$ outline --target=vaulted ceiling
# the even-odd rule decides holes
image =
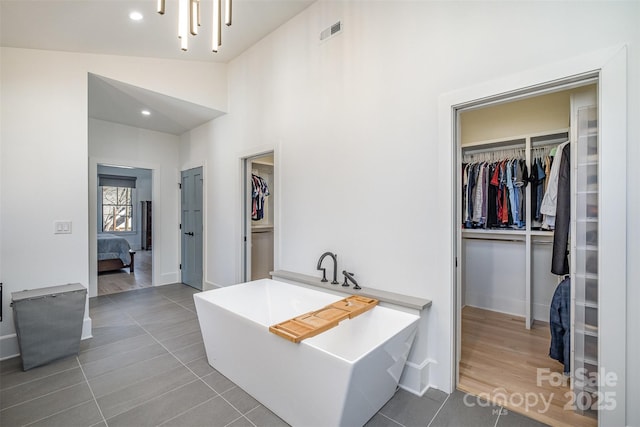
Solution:
[[[166,11],[163,16],[156,13],[156,0],[0,0],[0,45],[6,47],[159,58],[218,62],[225,63],[231,60],[310,5],[314,0],[233,0],[233,23],[230,27],[222,26],[222,45],[217,53],[211,52],[212,16],[212,0],[201,0],[201,27],[198,35],[189,39],[189,50],[184,52],[177,37],[178,17],[178,0],[166,0]],[[95,75],[89,75],[89,117],[178,135],[220,115],[219,111]],[[128,17],[133,10],[143,14],[143,19],[135,22]],[[139,112],[145,107],[153,114],[143,117]]]

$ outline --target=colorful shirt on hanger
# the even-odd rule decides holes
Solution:
[[[270,194],[266,181],[262,178],[256,175],[252,174],[252,220],[256,221],[261,220],[264,216],[264,205],[265,197],[269,196]]]

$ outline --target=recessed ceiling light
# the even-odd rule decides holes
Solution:
[[[140,12],[134,11],[130,13],[129,16],[131,20],[138,21],[143,19],[143,15]]]
[[[141,111],[141,114],[145,116],[150,116],[151,114],[152,113],[148,110],[145,109]]]

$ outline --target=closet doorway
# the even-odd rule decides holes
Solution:
[[[592,78],[563,87],[553,88],[535,96],[525,96],[459,110],[458,160],[458,221],[461,225],[457,240],[459,265],[458,346],[458,388],[464,391],[550,425],[597,426],[597,412],[571,408],[577,403],[574,395],[585,396],[598,390],[581,390],[564,372],[566,366],[550,357],[551,329],[557,322],[552,309],[558,301],[554,295],[565,275],[575,282],[566,296],[566,304],[572,308],[566,320],[572,325],[571,341],[567,340],[567,357],[573,366],[597,370],[597,275],[584,273],[597,268],[597,200],[593,205],[590,218],[579,212],[585,198],[598,199],[597,78]],[[561,152],[568,157],[565,179],[571,174],[571,185],[566,181],[566,197],[546,195],[559,184],[554,180],[553,164],[560,165]],[[570,201],[573,242],[560,239],[560,198]],[[566,271],[553,267],[554,246],[561,245],[569,255]],[[586,303],[578,302],[589,286],[594,298]],[[559,211],[553,215],[544,215],[549,201]],[[579,134],[580,120],[584,120],[585,130],[584,139]],[[581,251],[592,251],[593,258],[585,258]],[[590,311],[592,318],[585,321],[585,310]],[[585,346],[585,339],[593,341]]]
[[[275,165],[273,152],[266,153],[244,159],[243,187],[244,191],[243,204],[244,276],[243,281],[248,281],[271,277],[270,273],[274,268],[275,203],[273,201],[275,191],[274,184]]]

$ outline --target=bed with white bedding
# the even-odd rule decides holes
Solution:
[[[98,273],[108,271],[118,270],[124,268],[129,268],[130,272],[134,272],[134,259],[135,251],[132,250],[128,242],[125,238],[111,234],[105,233],[99,233],[97,237],[98,255],[98,265],[97,269]]]

